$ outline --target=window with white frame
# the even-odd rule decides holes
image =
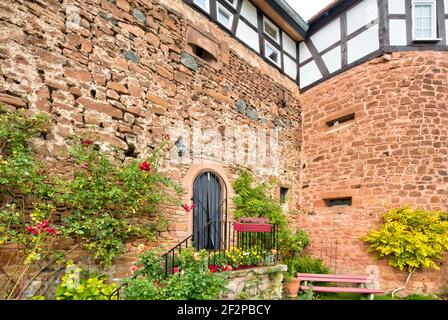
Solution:
[[[193,0],[193,3],[197,5],[197,6],[201,8],[205,11],[209,13],[210,13],[210,0]]]
[[[278,27],[268,19],[265,17],[263,17],[263,29],[265,33],[266,34],[278,43],[280,43],[280,31]]]
[[[265,40],[265,54],[266,58],[280,67],[281,65],[281,54],[279,50],[275,48],[272,44]]]
[[[217,3],[217,18],[218,22],[225,26],[226,28],[230,29],[232,28],[233,18],[234,17],[232,13],[225,8],[224,6],[219,3]]]
[[[236,9],[237,4],[238,0],[224,0],[234,8]]]
[[[415,0],[412,2],[413,24],[413,41],[430,40],[437,40],[437,29],[436,0]]]

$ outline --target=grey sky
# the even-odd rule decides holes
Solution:
[[[286,0],[291,7],[306,21],[311,18],[311,17],[322,9],[331,2],[333,1],[331,0]]]

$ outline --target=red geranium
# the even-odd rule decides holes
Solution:
[[[144,162],[140,164],[139,168],[140,170],[149,172],[151,169],[151,164],[146,161],[144,161]]]

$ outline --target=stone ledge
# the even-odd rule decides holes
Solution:
[[[226,300],[273,300],[281,299],[283,288],[283,273],[288,270],[286,265],[275,265],[277,266],[259,267],[229,272],[226,273],[226,277],[229,282],[221,295],[221,299]]]
[[[260,275],[276,273],[282,273],[287,271],[287,266],[285,265],[274,265],[276,266],[258,267],[253,268],[226,272],[229,274],[226,275],[228,279],[231,279],[239,277],[243,277],[251,275]]]

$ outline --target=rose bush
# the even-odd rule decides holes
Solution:
[[[111,158],[100,152],[94,143],[83,143],[73,145],[70,151],[71,156],[79,166],[71,179],[57,179],[58,201],[71,209],[71,214],[63,219],[63,235],[80,238],[91,255],[104,265],[111,265],[114,257],[125,252],[124,242],[131,236],[143,237],[149,239],[154,239],[156,235],[157,223],[164,223],[163,217],[157,214],[159,205],[163,203],[178,203],[181,187],[157,171],[163,149],[154,153],[145,161],[132,160],[123,164],[116,158]],[[153,218],[142,225],[131,222],[144,216]]]

